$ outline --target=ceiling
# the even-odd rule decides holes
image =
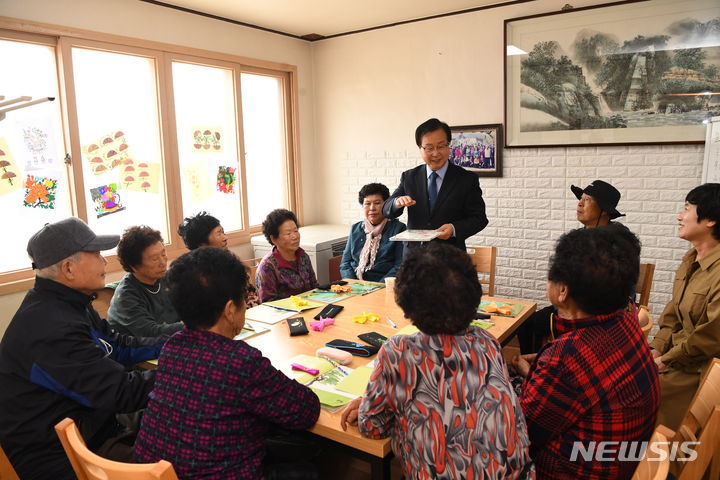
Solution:
[[[189,10],[263,28],[290,35],[310,39],[316,39],[371,28],[456,12],[501,3],[512,3],[501,0],[307,0],[141,0],[149,3]]]

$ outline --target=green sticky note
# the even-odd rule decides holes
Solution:
[[[351,398],[335,393],[320,389],[309,387],[317,396],[321,404],[330,407],[338,407],[346,404],[350,402]]]
[[[338,390],[359,396],[363,395],[368,383],[373,370],[370,368],[364,366],[355,369],[346,377],[334,387]]]

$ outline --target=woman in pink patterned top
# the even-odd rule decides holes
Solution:
[[[516,395],[510,385],[507,369],[498,342],[482,329],[470,325],[481,297],[481,289],[475,269],[466,253],[447,245],[432,243],[426,247],[411,250],[398,272],[396,283],[396,301],[420,331],[412,335],[394,336],[384,343],[377,357],[376,365],[364,396],[351,402],[343,413],[340,425],[357,424],[362,435],[372,438],[392,437],[393,451],[401,460],[405,477],[415,479],[507,479],[536,478],[529,454],[529,442],[526,423]]]
[[[256,272],[256,282],[260,303],[284,298],[313,289],[319,285],[309,257],[300,246],[300,236],[297,219],[294,213],[285,209],[277,209],[270,212],[263,223],[263,232],[268,241],[273,245],[273,249],[261,260]]]
[[[320,407],[318,398],[309,388],[289,378],[273,367],[260,351],[241,340],[233,340],[245,324],[245,297],[247,273],[241,261],[228,250],[215,247],[202,247],[183,255],[174,262],[168,274],[171,301],[186,327],[171,337],[162,349],[154,385],[134,448],[136,462],[146,463],[169,460],[181,479],[228,480],[258,480],[279,468],[266,463],[266,438],[277,435],[277,428],[302,431],[313,425],[319,416]]]

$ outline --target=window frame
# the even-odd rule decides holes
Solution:
[[[171,65],[175,61],[213,67],[232,68],[234,76],[238,171],[241,229],[228,233],[228,247],[249,243],[251,237],[261,232],[261,225],[248,225],[248,206],[243,132],[241,74],[248,73],[273,76],[280,79],[284,107],[286,196],[289,208],[295,212],[301,222],[303,218],[299,156],[298,74],[296,66],[172,44],[54,25],[50,25],[0,16],[0,39],[47,45],[55,48],[64,148],[71,157],[68,173],[72,214],[87,221],[81,147],[78,130],[78,117],[72,63],[72,48],[76,47],[145,57],[154,59],[160,133],[160,142],[165,183],[166,220],[169,237],[165,239],[169,259],[173,259],[187,251],[177,231],[177,225],[183,221],[183,214]],[[31,268],[0,273],[0,295],[25,290],[31,287],[35,277]],[[108,255],[107,272],[120,271],[121,267],[116,255]]]

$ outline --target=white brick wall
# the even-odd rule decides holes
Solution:
[[[563,232],[580,226],[575,217],[576,200],[570,190],[571,183],[583,187],[595,179],[602,179],[611,183],[621,191],[622,197],[618,210],[628,215],[619,219],[638,235],[643,245],[641,262],[657,264],[649,303],[652,312],[656,318],[670,299],[673,277],[682,257],[690,245],[677,237],[676,217],[689,190],[700,183],[703,154],[702,145],[507,149],[503,153],[503,178],[480,178],[490,224],[486,229],[470,239],[469,244],[497,246],[496,295],[528,299],[546,306],[545,287],[547,263],[555,241]],[[391,191],[397,186],[401,172],[422,162],[417,150],[396,152],[348,152],[342,160],[342,222],[349,225],[362,218],[357,196],[360,186],[372,182],[385,183]]]

